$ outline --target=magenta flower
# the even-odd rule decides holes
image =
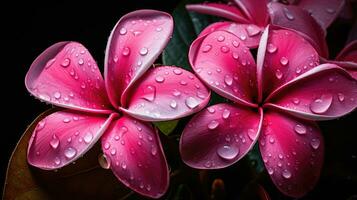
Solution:
[[[344,4],[344,0],[334,0],[330,1],[318,0],[298,0],[288,1],[293,5],[286,5],[281,3],[273,2],[268,3],[268,0],[231,0],[230,4],[214,3],[208,3],[188,5],[186,6],[188,10],[206,14],[216,15],[227,19],[234,22],[220,22],[214,23],[204,29],[200,35],[206,34],[216,30],[225,30],[238,36],[242,43],[251,48],[254,48],[258,46],[262,30],[269,24],[295,30],[313,45],[320,55],[326,57],[328,56],[328,49],[325,39],[325,30],[338,15]]]
[[[58,169],[71,163],[83,155],[100,139],[106,160],[106,167],[110,168],[118,179],[133,190],[148,197],[158,198],[166,192],[169,182],[168,168],[157,132],[148,121],[162,121],[174,119],[189,115],[202,109],[208,102],[210,94],[204,85],[191,73],[176,67],[163,66],[149,69],[161,52],[171,37],[173,26],[173,21],[170,15],[163,12],[151,10],[140,10],[128,14],[121,18],[114,28],[108,41],[105,60],[105,75],[103,79],[94,60],[86,48],[77,42],[63,42],[57,43],[45,50],[32,64],[27,74],[25,82],[29,92],[39,99],[65,109],[47,116],[37,126],[29,143],[28,152],[28,161],[31,165],[46,170]]]
[[[319,129],[315,121],[332,119],[340,117],[354,110],[357,106],[357,82],[348,72],[334,64],[325,64],[319,65],[319,56],[312,46],[297,33],[287,30],[271,30],[267,28],[264,32],[259,46],[256,63],[248,48],[242,44],[237,36],[225,31],[216,31],[198,38],[192,43],[189,54],[190,62],[196,74],[215,92],[232,101],[232,103],[222,103],[211,106],[195,115],[184,129],[180,142],[180,150],[183,161],[191,167],[201,169],[217,169],[226,167],[235,163],[245,155],[255,144],[259,139],[259,147],[266,168],[274,183],[284,194],[294,197],[300,197],[313,188],[317,181],[322,167],[324,150],[324,142]]]

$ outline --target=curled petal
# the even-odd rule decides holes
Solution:
[[[170,66],[161,66],[150,70],[139,80],[136,83],[130,90],[126,98],[130,100],[126,109],[122,107],[122,110],[133,117],[147,121],[166,121],[180,118],[197,112],[206,106],[210,98],[210,92],[195,75],[181,68]]]
[[[216,31],[211,34],[200,37],[193,42],[190,48],[189,55],[190,64],[196,73],[210,88],[219,94],[231,100],[250,106],[255,106],[252,102],[256,96],[256,66],[253,58],[249,50],[245,45],[241,44],[239,38],[229,32],[223,31]]]
[[[37,98],[57,106],[78,110],[89,112],[106,113],[110,113],[111,106],[106,93],[103,79],[94,60],[86,48],[82,45],[76,42],[61,42],[55,44],[48,48],[40,55],[36,59],[32,64],[25,78],[25,84],[28,91]]]
[[[356,79],[357,79],[357,40],[355,40],[346,45],[346,46],[338,55],[336,58],[336,61],[332,61],[333,64],[334,63],[344,68],[349,71],[352,76]],[[330,62],[332,62],[331,61],[327,61]]]
[[[333,64],[323,64],[287,83],[276,90],[266,100],[272,104],[267,104],[268,107],[272,107],[289,113],[302,118],[313,120],[326,120],[340,117],[353,111],[357,106],[357,81],[345,70]]]
[[[276,186],[283,193],[292,197],[301,197],[311,190],[316,184],[319,178],[323,162],[324,150],[324,142],[319,129],[316,123],[273,112],[266,112],[264,118],[264,123],[259,141],[259,145],[262,157],[268,173]]]
[[[266,6],[268,2],[267,0],[233,0],[233,1],[243,12],[250,19],[254,22],[259,26],[263,26],[262,27],[267,25],[269,18],[267,10],[267,6]]]
[[[69,110],[63,110],[51,114],[38,123],[29,142],[27,157],[29,164],[45,170],[51,170],[60,168],[73,162],[85,154],[98,140],[109,125],[112,120],[117,114],[110,115],[110,117],[102,116],[87,115]]]
[[[186,5],[186,9],[190,11],[198,12],[199,13],[212,15],[222,17],[236,22],[243,23],[249,23],[249,20],[244,15],[239,8],[236,7],[232,5],[230,5],[219,3],[205,3],[203,4],[190,4]]]
[[[172,33],[173,27],[173,21],[171,16],[167,13],[153,10],[139,10],[130,13],[122,17],[118,22],[112,31],[107,44],[105,62],[105,80],[109,98],[114,107],[117,107],[121,104],[125,104],[125,98],[123,98],[125,92],[138,78],[142,76],[153,63],[160,54],[168,42]]]
[[[269,38],[263,37],[258,50],[258,55],[257,59],[259,74],[262,74],[261,78],[263,97],[265,97],[270,94],[273,90],[291,80],[307,72],[319,64],[319,56],[315,50],[306,40],[296,33],[288,30],[269,30]]]
[[[306,10],[313,17],[314,17],[317,22],[325,29],[337,18],[339,14],[345,3],[345,1],[343,0],[327,0],[329,1],[323,0],[299,0],[297,4],[297,6],[298,6]]]
[[[259,43],[260,38],[263,30],[263,28],[255,25],[253,24],[241,24],[233,22],[217,22],[208,26],[202,31],[198,37],[211,33],[218,30],[230,32],[238,37],[240,42],[246,46],[250,48],[257,48]]]
[[[327,44],[325,38],[325,30],[316,22],[314,18],[310,16],[308,12],[296,6],[290,6],[279,3],[272,2],[268,4],[268,6],[271,20],[271,24],[292,30],[298,31],[298,33],[313,45],[320,55],[324,57],[328,57],[328,51]]]
[[[223,168],[231,165],[239,160],[253,147],[259,136],[263,115],[261,110],[260,114],[249,109],[229,104],[218,104],[209,107],[195,115],[184,129],[180,141],[180,151],[183,161],[189,166],[200,169],[214,169]],[[238,122],[245,122],[243,123],[236,123]]]
[[[102,147],[106,160],[107,165],[111,168],[116,177],[125,185],[135,191],[143,195],[153,198],[160,198],[167,190],[169,182],[169,178],[168,167],[166,161],[157,132],[153,128],[149,123],[138,121],[129,117],[124,116],[119,119],[114,121],[103,136],[102,139]]]

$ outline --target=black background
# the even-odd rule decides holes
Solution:
[[[29,124],[41,113],[50,107],[30,96],[24,85],[24,77],[33,60],[45,49],[54,43],[66,40],[78,41],[86,46],[97,61],[99,66],[103,66],[104,52],[109,33],[119,18],[126,13],[138,9],[145,8],[157,9],[171,12],[179,0],[128,0],[106,1],[102,1],[64,2],[47,1],[47,3],[33,2],[26,4],[14,1],[6,5],[2,5],[1,28],[1,58],[0,62],[1,72],[1,123],[1,174],[5,175],[6,164],[16,143]],[[346,199],[357,193],[357,166],[356,162],[357,150],[357,133],[356,128],[357,116],[356,112],[339,120],[319,123],[325,137],[326,147],[326,158],[322,176],[311,198],[321,193],[327,193],[323,195],[335,199]],[[352,23],[336,22],[329,30],[328,39],[332,56],[342,48],[347,38],[347,35]],[[3,179],[1,179],[0,187],[3,183]]]

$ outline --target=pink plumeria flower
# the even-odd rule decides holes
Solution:
[[[121,18],[112,31],[106,49],[104,81],[101,75],[96,63],[86,48],[77,42],[61,42],[53,45],[43,52],[32,64],[25,80],[28,91],[37,98],[53,105],[65,108],[46,117],[38,124],[29,143],[28,152],[28,161],[31,165],[46,170],[58,169],[71,163],[82,156],[100,139],[107,164],[119,180],[124,184],[140,194],[157,199],[166,192],[169,182],[168,168],[163,150],[157,132],[149,122],[170,120],[189,115],[202,109],[208,102],[210,94],[206,88],[193,74],[180,68],[165,66],[149,69],[155,60],[160,54],[171,36],[173,28],[173,21],[170,15],[163,12],[151,10],[139,10],[128,14]]]
[[[357,82],[348,72],[334,64],[325,64],[319,65],[319,56],[313,47],[297,33],[287,30],[271,30],[267,28],[264,32],[259,45],[256,64],[248,48],[240,42],[238,37],[226,31],[216,31],[198,38],[192,43],[189,54],[190,63],[196,74],[215,92],[234,103],[222,103],[211,106],[195,115],[184,129],[180,142],[180,151],[183,161],[191,167],[201,169],[217,169],[226,167],[235,163],[248,153],[258,140],[261,154],[266,168],[274,183],[284,194],[294,197],[300,197],[313,188],[317,181],[322,167],[324,150],[324,142],[319,129],[315,121],[334,119],[342,116],[354,110],[357,106]]]
[[[191,11],[223,17],[232,21],[219,22],[211,24],[202,31],[200,35],[206,34],[216,30],[225,30],[237,35],[243,44],[253,49],[258,46],[261,34],[265,27],[270,24],[298,31],[303,37],[309,41],[322,56],[327,57],[328,53],[328,49],[325,39],[325,30],[338,15],[344,4],[344,0],[334,0],[330,1],[320,0],[304,0],[290,1],[292,5],[287,5],[276,2],[272,2],[268,3],[268,0],[231,0],[230,4],[214,3],[209,3],[186,5],[187,9]]]
[[[333,63],[338,65],[344,68],[348,71],[349,71],[352,76],[356,79],[357,79],[357,40],[354,40],[347,44],[336,57],[335,60],[328,60],[324,58],[320,58],[322,62],[329,63]]]

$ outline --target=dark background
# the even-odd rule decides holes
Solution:
[[[1,151],[0,186],[2,187],[7,163],[11,153],[20,137],[30,123],[41,113],[50,107],[30,96],[24,85],[24,77],[33,60],[45,49],[56,42],[67,40],[77,41],[85,45],[97,61],[99,66],[103,66],[104,52],[109,33],[119,18],[126,13],[138,9],[145,8],[157,9],[171,12],[179,0],[141,0],[89,1],[79,2],[59,2],[47,1],[47,3],[33,2],[26,4],[14,1],[2,7],[1,18],[1,61],[1,101]],[[348,199],[357,194],[357,133],[356,128],[357,114],[356,112],[341,119],[327,122],[319,123],[326,141],[325,163],[320,181],[309,199],[315,199],[319,196],[331,197],[333,199]],[[327,38],[329,42],[332,55],[336,54],[344,45],[353,22],[349,21],[339,20],[330,27]]]

